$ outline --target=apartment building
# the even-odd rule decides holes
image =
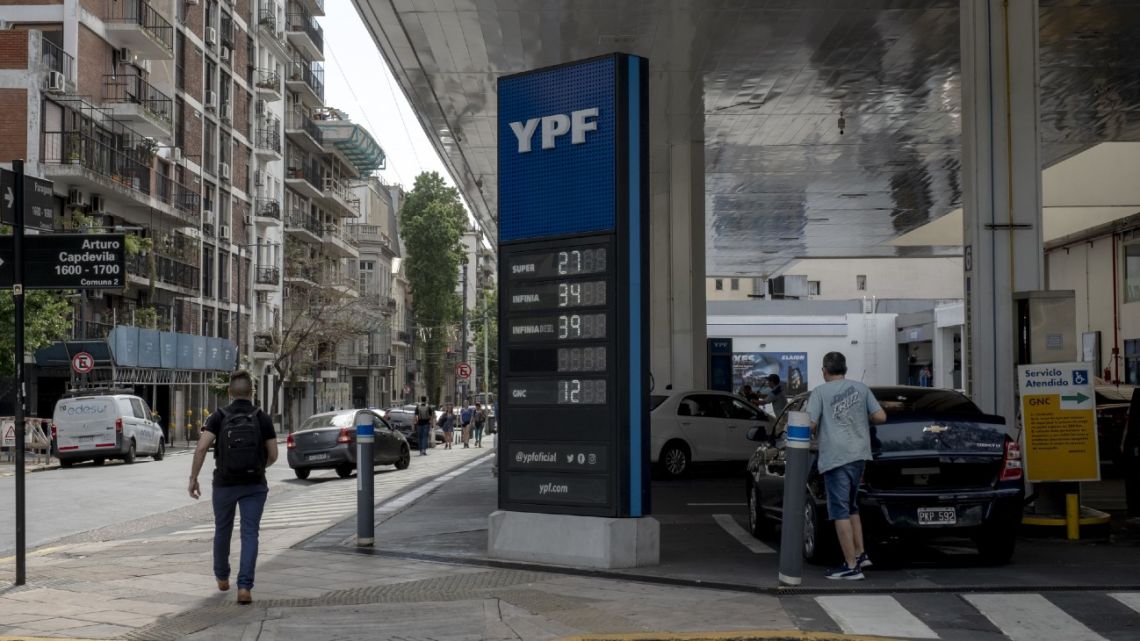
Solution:
[[[360,256],[346,224],[360,213],[351,185],[383,163],[383,152],[369,135],[323,103],[323,35],[317,18],[323,14],[323,0],[0,0],[0,164],[23,157],[28,173],[54,181],[57,200],[55,219],[57,229],[127,233],[129,286],[121,291],[88,291],[75,298],[73,341],[106,342],[121,349],[108,350],[108,376],[86,381],[72,381],[65,368],[47,358],[38,369],[40,413],[69,385],[98,383],[132,388],[143,394],[177,435],[201,423],[201,413],[224,401],[209,388],[214,376],[240,362],[258,377],[258,401],[283,424],[274,370],[287,287],[297,284],[285,265],[290,250],[306,256],[312,284],[356,291]],[[148,339],[130,327],[190,337],[188,359],[149,368],[141,355],[127,367],[113,357],[136,340],[145,353]]]

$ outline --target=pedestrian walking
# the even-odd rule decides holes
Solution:
[[[462,432],[462,440],[464,448],[469,448],[474,412],[474,408],[468,404],[461,412],[460,420]]]
[[[886,414],[867,386],[860,382],[845,379],[847,368],[844,354],[830,351],[823,359],[823,377],[826,382],[813,390],[809,398],[808,407],[813,433],[818,433],[819,447],[818,469],[823,476],[826,488],[829,517],[834,523],[844,557],[843,565],[828,572],[827,578],[841,580],[860,580],[864,578],[862,570],[872,565],[865,549],[857,499],[857,494],[865,463],[871,459],[870,423],[883,423],[886,419]]]
[[[482,448],[482,437],[486,421],[486,412],[482,409],[482,405],[480,403],[476,403],[472,420],[474,424],[474,428],[475,448]]]
[[[417,437],[420,455],[426,457],[431,435],[431,429],[434,413],[431,407],[428,405],[426,396],[421,396],[420,401],[415,410]]]
[[[787,396],[779,374],[772,374],[767,377],[768,381],[768,385],[767,402],[772,403],[774,415],[778,418],[784,411],[788,402]]]
[[[444,449],[452,449],[452,445],[453,441],[456,422],[456,418],[453,405],[450,403],[446,403],[443,411],[436,425],[443,429],[444,435]]]
[[[240,508],[240,561],[237,582],[237,603],[251,604],[258,548],[260,523],[268,491],[264,470],[278,459],[278,450],[275,431],[271,419],[253,404],[253,381],[248,371],[240,370],[232,374],[228,383],[229,405],[210,415],[199,438],[193,459],[189,485],[189,495],[197,500],[201,495],[198,477],[211,444],[215,444],[212,501],[215,520],[215,532],[213,544],[213,569],[219,591],[229,591],[231,568],[229,558],[235,511]]]

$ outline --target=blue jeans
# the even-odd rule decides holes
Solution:
[[[482,438],[484,430],[484,425],[480,424],[477,424],[474,430],[475,441],[476,447],[481,447]]]
[[[858,491],[864,468],[865,462],[861,460],[849,463],[827,471],[823,473],[827,494],[828,513],[831,520],[840,520],[849,519],[851,515],[857,515],[859,511],[858,506]]]
[[[231,541],[236,508],[240,507],[241,514],[240,533],[241,542],[239,571],[237,585],[239,589],[253,589],[255,568],[258,551],[259,527],[268,492],[267,486],[259,483],[235,486],[214,487],[212,497],[215,520],[215,530],[213,556],[215,577],[220,580],[228,580],[231,570],[229,560]]]
[[[420,454],[425,454],[428,447],[431,429],[430,423],[417,424],[417,435]]]

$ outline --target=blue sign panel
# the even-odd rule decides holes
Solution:
[[[508,241],[614,230],[615,224],[617,153],[618,141],[616,76],[621,57],[608,56],[502,79],[499,84],[499,120],[498,127],[500,198],[500,241]]]
[[[615,54],[502,78],[499,82],[500,322],[500,424],[511,426],[501,433],[499,505],[501,509],[603,516],[638,517],[649,513],[648,336],[648,296],[647,63],[644,58]]]
[[[177,367],[178,361],[178,335],[173,332],[167,332],[163,331],[160,336],[161,348],[161,367],[167,369],[173,369]]]
[[[138,329],[139,345],[138,366],[145,368],[161,368],[160,338],[161,334],[158,330],[150,329]]]
[[[120,325],[113,328],[108,337],[108,341],[114,357],[115,362],[118,366],[133,367],[138,366],[138,334],[139,328],[132,326],[124,326]]]

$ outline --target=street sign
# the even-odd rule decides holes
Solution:
[[[412,389],[410,385],[404,385],[402,389],[404,396],[408,395],[412,393]]]
[[[1050,363],[1048,364],[1019,366],[1019,380],[1025,436],[1026,479],[1032,482],[1060,482],[1097,481],[1100,477],[1099,456],[1096,423],[1095,393],[1093,387],[1093,365],[1086,363]]]
[[[72,358],[71,363],[72,369],[79,374],[85,374],[91,372],[94,368],[95,365],[93,356],[89,353],[85,352],[79,352]]]
[[[471,367],[468,363],[463,362],[456,364],[455,372],[457,377],[465,380],[470,378],[472,371]]]
[[[66,234],[38,234],[24,237],[25,281],[24,286],[28,289],[120,289],[126,286],[126,258],[124,234],[98,234],[88,235]],[[13,236],[0,237],[0,286],[7,287],[13,285]]]
[[[24,177],[25,227],[49,230],[53,229],[55,204],[53,182],[25,175]],[[15,173],[9,170],[0,168],[0,223],[14,225]]]

